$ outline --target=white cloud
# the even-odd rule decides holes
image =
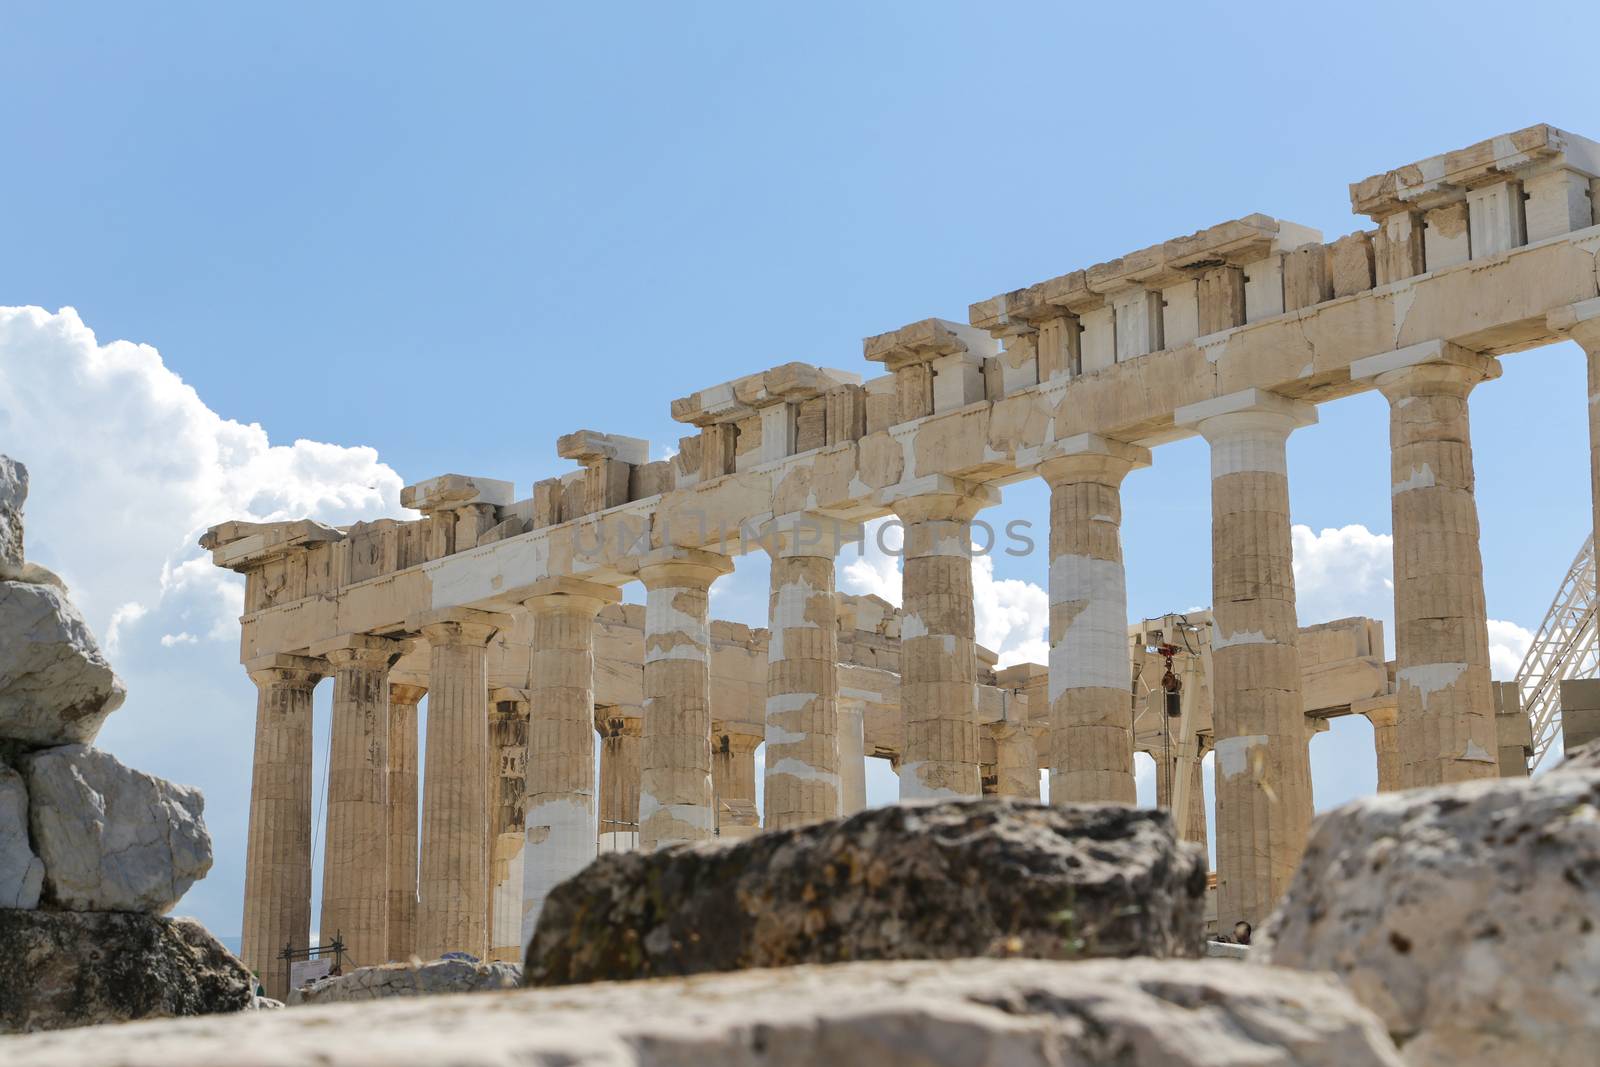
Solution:
[[[1492,677],[1498,680],[1514,680],[1535,634],[1513,622],[1490,619],[1488,623],[1489,648]]]
[[[1292,526],[1297,612],[1303,626],[1351,616],[1375,617],[1385,621],[1385,635],[1392,649],[1393,588],[1392,579],[1392,535],[1374,533],[1358,523],[1339,528],[1327,528],[1318,533],[1303,525]]]
[[[839,573],[838,586],[844,592],[875,595],[896,606],[901,605],[901,581],[898,554],[901,544],[899,524],[889,525],[890,519],[878,519],[866,524],[865,533],[861,555],[845,564]]]

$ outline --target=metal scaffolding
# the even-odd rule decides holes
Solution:
[[[1596,625],[1596,583],[1594,541],[1592,533],[1576,556],[1543,621],[1516,676],[1515,681],[1532,728],[1533,748],[1529,763],[1530,772],[1536,768],[1555,742],[1561,728],[1560,683],[1563,679],[1595,677],[1600,674],[1600,638]]]

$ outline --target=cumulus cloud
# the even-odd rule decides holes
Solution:
[[[1509,680],[1514,679],[1531,645],[1534,635],[1531,631],[1509,621],[1490,619],[1488,623],[1489,648],[1492,677],[1499,680]]]
[[[1351,616],[1365,616],[1385,619],[1386,638],[1392,642],[1393,593],[1392,572],[1392,536],[1373,532],[1363,525],[1354,524],[1339,528],[1326,528],[1318,533],[1303,525],[1292,526],[1295,579],[1298,615],[1303,626]]]
[[[28,554],[63,575],[82,611],[113,650],[160,609],[184,616],[168,633],[188,632],[205,639],[233,637],[242,600],[240,580],[211,566],[194,542],[207,526],[227,518],[274,520],[310,517],[337,524],[399,513],[400,477],[369,449],[301,440],[274,446],[262,427],[219,417],[149,346],[119,340],[102,344],[71,307],[53,314],[36,307],[0,308],[0,437],[7,452],[31,468]]]

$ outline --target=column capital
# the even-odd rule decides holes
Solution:
[[[1600,296],[1553,310],[1546,315],[1546,322],[1548,328],[1579,343],[1589,354],[1600,354]]]
[[[407,641],[390,639],[367,634],[352,633],[337,636],[312,645],[310,651],[313,656],[325,659],[335,668],[351,665],[376,669],[389,667],[401,656],[410,651],[411,643]]]
[[[1181,407],[1173,413],[1176,426],[1192,428],[1208,440],[1240,431],[1261,431],[1278,432],[1286,436],[1295,429],[1317,423],[1318,418],[1315,406],[1257,388],[1251,388]]]
[[[544,610],[587,610],[592,616],[608,605],[621,602],[621,591],[612,585],[569,577],[556,577],[546,579],[518,589],[515,594],[525,608],[534,613]]]
[[[724,724],[713,724],[713,736],[727,739],[728,751],[740,755],[753,754],[755,750],[766,738],[761,734],[750,734],[726,729]]]
[[[246,669],[253,681],[259,686],[277,685],[309,689],[328,674],[328,664],[322,659],[306,656],[283,654],[270,654],[244,662]]]
[[[427,686],[408,682],[396,682],[391,680],[389,684],[389,692],[391,705],[401,705],[416,706],[428,692]]]
[[[667,587],[709,588],[716,578],[732,572],[734,563],[729,557],[701,549],[674,547],[655,549],[639,558],[637,576],[648,588]]]
[[[1058,440],[1040,449],[1036,470],[1051,486],[1084,482],[1118,485],[1131,470],[1151,465],[1151,454],[1149,449],[1096,435],[1085,433]]]
[[[642,714],[640,709],[621,705],[596,705],[594,712],[596,730],[604,737],[623,736],[638,737],[642,735]]]
[[[1398,694],[1386,694],[1364,700],[1351,702],[1351,713],[1366,717],[1374,728],[1397,725],[1399,713]]]
[[[989,485],[941,475],[933,475],[904,482],[881,491],[879,501],[893,510],[903,522],[950,521],[970,521],[982,509],[1000,503],[1000,491]]]
[[[811,557],[833,559],[847,544],[859,544],[864,538],[863,524],[816,512],[798,511],[772,517],[760,525],[760,545],[773,557]]]
[[[1350,367],[1351,380],[1371,380],[1392,402],[1413,393],[1421,386],[1445,385],[1466,390],[1482,381],[1498,378],[1502,370],[1497,360],[1448,341],[1434,340],[1354,361]]]
[[[496,686],[489,689],[489,699],[491,703],[512,702],[527,704],[531,701],[528,693],[525,689],[510,687]]]
[[[496,632],[508,626],[510,618],[507,614],[460,607],[433,610],[407,617],[405,629],[421,633],[431,646],[466,645],[486,645]]]

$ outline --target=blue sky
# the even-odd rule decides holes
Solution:
[[[1342,235],[1366,224],[1349,213],[1347,182],[1540,120],[1600,138],[1600,96],[1580,47],[1594,27],[1586,5],[1415,5],[1314,16],[1295,5],[912,5],[392,5],[382,10],[307,5],[13,6],[0,37],[0,98],[8,102],[6,166],[0,166],[0,305],[72,306],[96,338],[0,347],[0,448],[35,466],[30,553],[64,572],[102,638],[122,607],[114,658],[134,694],[101,739],[131,764],[205,788],[219,866],[183,905],[223,934],[238,930],[253,688],[237,665],[224,585],[192,566],[191,528],[241,512],[305,511],[335,522],[393,509],[397,484],[451,471],[530,482],[561,471],[555,436],[581,426],[676,443],[671,398],[789,359],[862,370],[860,338],[932,315],[964,320],[967,303],[1256,210]],[[1472,400],[1490,616],[1532,630],[1590,523],[1582,355],[1568,344],[1506,359],[1504,376]],[[1386,407],[1375,394],[1323,406],[1321,424],[1291,438],[1292,512],[1327,558],[1371,560],[1390,528]],[[1164,447],[1124,490],[1131,612],[1143,616],[1209,603],[1208,478],[1204,446],[1193,440]],[[1358,722],[1318,739],[1320,803],[1363,789],[1369,739]],[[1382,607],[1381,575],[1303,588],[1303,622]],[[716,600],[717,613],[760,624],[766,600],[760,560],[750,559]],[[160,350],[116,382],[84,382],[98,345],[125,338]],[[1002,515],[1045,525],[1044,493],[1036,482],[1007,489]],[[1044,559],[999,557],[997,579],[1043,583]],[[254,457],[244,478],[207,474],[239,448]],[[230,419],[271,438],[239,445]],[[202,424],[204,463],[181,456]],[[176,398],[173,374],[194,389],[195,404]]]

